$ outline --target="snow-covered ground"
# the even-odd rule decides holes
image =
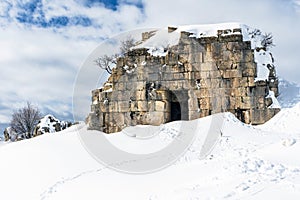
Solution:
[[[179,160],[174,164],[158,172],[138,175],[123,173],[112,170],[95,161],[83,146],[77,132],[77,128],[88,133],[84,124],[80,124],[57,133],[47,134],[28,140],[12,143],[1,143],[0,148],[1,170],[0,181],[0,199],[7,199],[105,199],[145,199],[149,200],[172,199],[284,199],[299,199],[300,193],[300,127],[297,123],[300,119],[300,102],[292,108],[284,109],[264,125],[255,127],[241,123],[231,113],[226,113],[222,129],[222,134],[215,138],[215,146],[203,160],[201,156],[203,148],[203,139],[209,128],[212,116],[186,123],[199,124],[196,128],[197,134],[193,143]],[[152,128],[160,131],[154,140],[143,141],[141,146],[141,139],[135,139],[122,133],[118,133],[106,136],[111,142],[127,151],[139,153],[150,152],[167,144],[177,136],[180,122],[173,122],[158,128]],[[129,132],[140,131],[144,128],[139,126]]]

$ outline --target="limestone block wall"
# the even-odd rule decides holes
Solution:
[[[189,37],[190,33],[182,32],[178,45],[166,49],[166,54],[162,56],[154,56],[149,54],[146,49],[136,49],[129,52],[125,56],[118,59],[117,64],[104,88],[92,90],[92,99],[91,112],[87,119],[88,124],[90,129],[100,130],[107,133],[117,132],[128,126],[143,124],[157,125],[176,120],[191,120],[221,112],[233,112],[242,122],[254,124],[262,124],[268,120],[280,110],[268,107],[272,104],[272,99],[266,97],[271,89],[278,96],[278,82],[274,68],[270,70],[269,81],[254,81],[257,74],[257,68],[254,58],[254,52],[251,48],[251,43],[243,40],[240,30],[236,29],[237,34],[222,36],[222,29],[217,37],[194,38]],[[150,37],[144,33],[144,37]]]

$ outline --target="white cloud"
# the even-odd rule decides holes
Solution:
[[[1,73],[0,102],[5,102],[6,106],[11,108],[11,110],[1,110],[2,115],[11,115],[11,111],[19,106],[21,102],[28,101],[36,102],[42,107],[46,106],[52,102],[60,102],[69,106],[69,112],[71,112],[71,102],[73,90],[73,85],[78,69],[92,49],[96,47],[97,42],[92,42],[68,39],[51,31],[42,29],[26,30],[14,27],[10,27],[4,31],[0,32],[1,43],[0,52],[2,56],[0,58]],[[61,111],[57,108],[56,112]],[[7,117],[2,119],[8,119]]]
[[[93,24],[92,27],[87,28],[85,27],[68,27],[59,29],[58,31],[68,36],[71,35],[75,36],[76,35],[82,37],[82,36],[89,37],[106,37],[119,32],[125,29],[125,30],[134,28],[143,19],[143,15],[140,9],[133,5],[121,4],[116,11],[109,9],[105,8],[102,4],[96,4],[92,7],[86,7],[82,6],[73,0],[67,2],[58,0],[43,0],[44,11],[46,19],[50,19],[51,17],[64,16],[72,17],[73,16],[84,16],[90,18]]]
[[[10,7],[10,3],[9,3],[6,1],[1,1],[0,4],[0,16],[6,16],[8,11]]]
[[[10,118],[6,115],[0,114],[0,125],[1,123],[5,123],[9,122]],[[2,132],[1,131],[1,133],[2,133]]]

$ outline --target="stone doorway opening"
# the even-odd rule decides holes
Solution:
[[[179,102],[171,102],[171,121],[174,121],[181,120],[181,107]]]
[[[188,120],[188,91],[186,90],[173,90],[175,91],[170,91],[170,121],[184,120]]]

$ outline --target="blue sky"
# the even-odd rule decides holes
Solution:
[[[63,119],[72,119],[72,102],[73,86],[78,71],[86,58],[104,39],[122,32],[138,28],[153,27],[164,27],[170,25],[201,24],[227,22],[241,22],[260,29],[265,32],[272,32],[276,46],[273,50],[276,61],[278,74],[286,79],[300,83],[299,57],[300,13],[300,0],[255,0],[251,1],[241,0],[230,0],[226,1],[216,0],[207,1],[203,0],[180,0],[176,1],[168,0],[163,1],[159,0],[63,0],[1,0],[0,5],[0,65],[1,69],[0,78],[0,124],[9,122],[12,111],[23,105],[26,101],[30,101],[39,106],[45,114],[52,113]]]

